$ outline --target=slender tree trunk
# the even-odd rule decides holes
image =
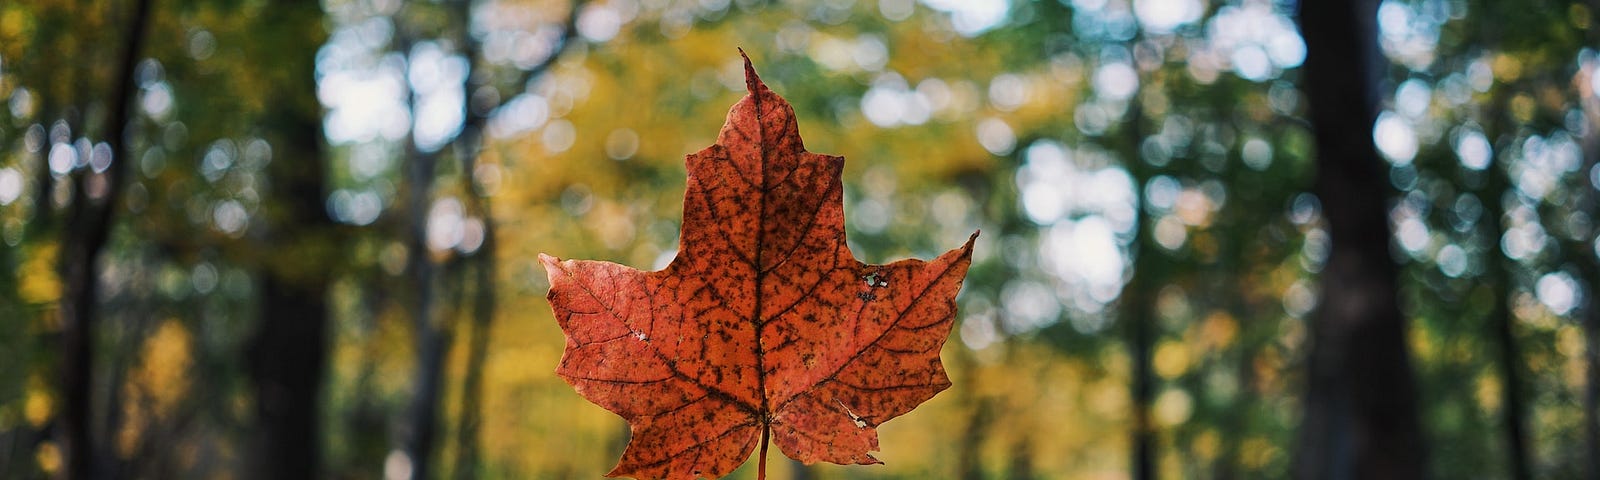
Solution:
[[[394,422],[376,385],[376,378],[382,376],[375,362],[362,362],[355,377],[352,390],[357,394],[349,413],[341,418],[351,437],[344,439],[351,453],[347,460],[356,473],[383,464],[392,447]],[[382,355],[383,346],[377,341],[371,340],[377,333],[383,309],[395,301],[385,273],[363,272],[362,284],[366,286],[362,295],[364,311],[360,320],[358,337],[366,339],[360,347],[363,356],[374,358]]]
[[[1521,359],[1508,303],[1511,289],[1509,273],[1503,271],[1492,275],[1496,281],[1492,283],[1501,290],[1496,292],[1495,306],[1491,312],[1491,320],[1499,355],[1499,368],[1504,385],[1501,390],[1501,416],[1509,463],[1510,477],[1514,480],[1527,480],[1531,479],[1529,467],[1530,462],[1525,423],[1527,409],[1523,402],[1522,385],[1524,381],[1521,372]],[[1506,270],[1504,259],[1497,259],[1502,265],[1491,269]],[[1503,232],[1499,227],[1492,232]]]
[[[1586,370],[1584,397],[1583,433],[1585,441],[1585,479],[1600,480],[1600,300],[1593,295],[1600,290],[1600,250],[1594,247],[1597,231],[1593,229],[1583,235],[1578,250],[1587,261],[1578,261],[1583,283],[1588,287],[1582,322],[1586,340],[1585,358]],[[1600,100],[1595,99],[1598,92],[1590,91],[1583,101],[1588,127],[1583,139],[1584,166],[1579,175],[1593,175],[1600,166]],[[1600,199],[1594,189],[1598,185],[1587,185],[1580,190],[1584,193],[1579,208],[1591,219],[1600,218]],[[1587,37],[1591,45],[1600,42],[1600,29],[1589,28]],[[1600,0],[1588,0],[1590,12],[1600,8]],[[1589,75],[1600,75],[1600,66],[1590,70]]]
[[[1007,480],[1032,480],[1036,478],[1033,460],[1033,437],[1027,433],[1023,433],[1021,438],[1013,445],[1010,460],[1008,467]]]
[[[458,420],[455,477],[461,479],[476,478],[478,458],[478,439],[483,391],[483,369],[487,356],[488,340],[497,306],[496,288],[497,268],[497,223],[494,218],[490,192],[484,191],[476,179],[479,154],[483,148],[485,129],[491,109],[475,109],[468,103],[462,133],[455,141],[462,167],[468,211],[483,222],[483,244],[466,260],[476,279],[472,321],[469,325],[465,376],[461,387],[462,403]],[[581,9],[581,0],[576,0],[571,4],[559,44],[548,58],[524,72],[520,83],[524,84],[549,70],[577,35],[575,25]],[[471,71],[466,80],[465,90],[469,98],[481,88],[491,88],[488,72],[479,70],[483,45],[470,35],[464,35],[464,43]],[[459,0],[457,16],[464,23],[470,19],[472,0]]]
[[[1497,351],[1496,365],[1502,380],[1500,418],[1508,464],[1508,477],[1517,480],[1531,479],[1530,466],[1533,462],[1528,444],[1526,423],[1527,409],[1523,400],[1524,377],[1521,356],[1515,333],[1513,316],[1509,305],[1514,280],[1513,263],[1496,248],[1490,250],[1485,281],[1493,292],[1494,300],[1488,316],[1488,335]],[[1511,93],[1509,85],[1497,85],[1483,116],[1485,133],[1495,152],[1491,166],[1483,172],[1487,181],[1481,192],[1484,209],[1484,223],[1491,245],[1498,245],[1505,232],[1503,198],[1511,189],[1508,170],[1501,160],[1506,158],[1499,154],[1514,141],[1516,128],[1507,121]],[[1480,22],[1482,42],[1492,48],[1502,43],[1504,24],[1493,19]],[[1504,144],[1500,141],[1508,135],[1512,136]],[[1492,15],[1492,9],[1484,14]]]
[[[1134,277],[1124,292],[1122,302],[1132,312],[1127,318],[1129,353],[1133,363],[1131,391],[1132,397],[1132,448],[1131,467],[1133,480],[1149,480],[1157,478],[1154,465],[1155,454],[1154,429],[1150,414],[1154,388],[1152,373],[1151,348],[1154,336],[1153,296],[1151,291],[1154,287],[1149,262],[1138,260],[1155,252],[1149,248],[1144,248],[1136,256]],[[1141,217],[1140,225],[1141,235],[1149,232]]]
[[[403,183],[407,201],[405,212],[406,217],[407,271],[413,300],[410,306],[413,323],[416,364],[413,370],[412,391],[406,411],[401,432],[404,451],[411,467],[409,478],[417,480],[430,478],[437,434],[438,406],[442,389],[443,363],[449,344],[448,331],[437,311],[436,299],[437,267],[430,253],[427,234],[427,223],[433,200],[432,196],[439,151],[423,151],[416,145],[414,131],[407,139]],[[404,55],[410,56],[416,39],[403,27],[397,37],[397,46]],[[417,92],[411,90],[408,94],[410,111],[415,114],[420,100]]]
[[[1153,240],[1150,221],[1141,202],[1136,208],[1136,246],[1134,250],[1133,277],[1123,291],[1120,305],[1125,314],[1125,325],[1132,364],[1131,378],[1132,414],[1132,452],[1130,468],[1133,480],[1151,480],[1159,477],[1154,464],[1156,457],[1155,428],[1151,420],[1150,412],[1155,386],[1152,370],[1152,347],[1156,334],[1154,307],[1154,293],[1158,285],[1157,245]],[[1140,90],[1135,92],[1124,127],[1126,134],[1126,163],[1143,200],[1142,190],[1150,176],[1149,169],[1139,154],[1145,136],[1143,126],[1144,114],[1140,97],[1147,77],[1140,74]]]
[[[74,199],[63,235],[59,266],[64,288],[60,303],[60,314],[63,325],[62,336],[61,392],[64,398],[58,437],[63,457],[63,477],[70,479],[97,477],[95,465],[103,460],[92,435],[92,364],[94,359],[93,338],[99,293],[100,259],[109,237],[117,204],[127,173],[131,150],[126,141],[126,129],[131,117],[131,105],[134,93],[134,70],[142,51],[152,0],[134,0],[134,6],[124,38],[123,51],[114,74],[110,100],[111,116],[107,119],[106,140],[113,153],[113,159],[104,174],[82,171],[75,178]]]
[[[1217,460],[1213,472],[1213,478],[1217,480],[1230,480],[1249,477],[1242,469],[1244,450],[1242,446],[1247,433],[1247,421],[1255,406],[1255,396],[1256,383],[1254,363],[1256,348],[1250,324],[1254,323],[1250,317],[1240,317],[1236,343],[1238,363],[1234,365],[1238,379],[1238,398],[1223,417],[1221,426],[1223,442],[1222,453]]]
[[[495,227],[487,197],[479,197],[477,210],[482,215],[484,227],[484,239],[479,251],[472,257],[469,267],[473,273],[475,289],[472,321],[469,325],[466,373],[462,385],[462,400],[457,429],[457,453],[455,475],[458,479],[477,478],[478,448],[477,438],[481,421],[481,407],[483,391],[483,367],[486,360],[489,336],[496,307]]]
[[[1528,480],[1530,476],[1530,461],[1526,435],[1526,409],[1522,400],[1523,375],[1512,315],[1509,305],[1513,279],[1512,264],[1497,248],[1492,250],[1485,280],[1493,291],[1494,301],[1488,316],[1490,335],[1497,350],[1496,366],[1502,378],[1501,401],[1501,426],[1506,444],[1509,477],[1515,480]],[[1490,167],[1483,172],[1487,177],[1487,184],[1482,192],[1484,208],[1484,228],[1490,236],[1490,245],[1498,245],[1505,232],[1503,198],[1511,189],[1508,170],[1501,161],[1504,157],[1496,153]],[[1515,141],[1515,128],[1508,128],[1507,115],[1511,94],[1509,85],[1498,85],[1484,114],[1485,134],[1493,147],[1492,152],[1502,152],[1504,147]],[[1486,21],[1482,23],[1485,44],[1500,44],[1503,34],[1500,22]],[[1513,138],[1504,144],[1499,141],[1510,133]]]
[[[274,147],[274,157],[266,169],[271,186],[264,203],[260,248],[264,252],[259,269],[259,327],[248,350],[250,372],[256,388],[256,444],[249,454],[249,477],[268,479],[307,479],[320,477],[319,401],[325,374],[328,314],[326,295],[334,267],[345,250],[325,209],[327,164],[322,142],[320,106],[316,97],[314,55],[325,37],[322,11],[317,0],[277,0],[261,14],[262,38],[278,39],[255,48],[251,54],[275,60],[260,73],[272,79],[266,96],[269,109],[262,122]]]
[[[1416,391],[1405,341],[1405,320],[1398,307],[1397,271],[1389,252],[1391,235],[1387,219],[1388,188],[1385,162],[1378,157],[1371,133],[1377,112],[1376,82],[1383,61],[1376,51],[1375,0],[1317,1],[1300,3],[1299,22],[1308,49],[1303,74],[1316,141],[1318,172],[1315,189],[1321,199],[1332,247],[1322,275],[1320,305],[1310,324],[1311,348],[1303,420],[1293,474],[1302,479],[1416,479],[1425,477],[1425,447],[1417,416]]]
[[[484,243],[470,266],[475,278],[473,318],[468,331],[469,338],[466,371],[462,386],[462,401],[457,433],[457,464],[455,469],[457,478],[476,478],[478,458],[478,434],[481,421],[481,408],[483,392],[483,366],[486,362],[488,341],[496,306],[495,281],[496,272],[493,251],[496,247],[494,222],[488,216],[488,201],[483,199],[484,221]]]
[[[1523,379],[1520,355],[1509,305],[1513,275],[1510,260],[1500,255],[1500,248],[1491,249],[1486,280],[1494,291],[1494,302],[1488,317],[1490,332],[1498,352],[1497,365],[1503,384],[1501,391],[1501,420],[1509,464],[1509,477],[1515,480],[1530,480],[1529,459],[1525,427],[1526,409],[1523,402]],[[1490,245],[1498,245],[1506,230],[1502,223],[1505,214],[1502,199],[1510,190],[1509,172],[1500,160],[1506,157],[1496,154],[1491,166],[1483,172],[1488,179],[1484,194],[1484,228],[1490,236]],[[1506,86],[1499,86],[1493,96],[1487,112],[1487,135],[1497,153],[1510,143],[1500,143],[1501,138],[1508,133],[1505,119],[1510,95]]]
[[[119,458],[114,439],[119,435],[122,426],[124,399],[121,391],[127,377],[128,366],[137,360],[149,327],[155,312],[141,305],[124,314],[126,318],[116,336],[119,345],[109,354],[111,358],[106,369],[108,378],[103,383],[108,388],[105,397],[101,404],[105,411],[103,423],[100,427],[102,457],[97,468],[108,478],[126,477],[137,458]],[[114,305],[107,305],[111,308],[124,311],[129,308],[118,308]],[[138,472],[132,474],[137,477]]]
[[[994,412],[994,399],[984,396],[979,396],[974,393],[971,397],[972,410],[963,429],[958,445],[957,471],[960,479],[965,480],[981,480],[985,478],[981,455],[981,449],[989,430],[989,424],[993,422]]]
[[[1600,300],[1592,296],[1600,290],[1600,252],[1594,248],[1595,230],[1585,234],[1577,249],[1582,260],[1578,261],[1583,283],[1589,287],[1582,322],[1586,340],[1585,358],[1586,370],[1585,383],[1583,387],[1585,455],[1585,479],[1600,480]],[[1597,126],[1591,124],[1584,147],[1584,173],[1594,172],[1596,168],[1600,168],[1600,132],[1596,132]],[[1600,215],[1595,192],[1589,188],[1584,188],[1585,192],[1580,208],[1593,219]],[[1596,116],[1590,115],[1590,122],[1596,121]]]
[[[971,351],[959,348],[948,360],[964,377],[963,381],[952,380],[953,388],[957,403],[969,410],[965,422],[961,425],[953,457],[953,469],[955,477],[962,480],[982,480],[984,476],[982,466],[981,449],[986,437],[988,428],[993,416],[993,399],[979,394],[979,383],[983,382],[983,376]],[[1006,356],[1010,356],[1014,348],[1007,346]]]
[[[1255,309],[1246,298],[1243,286],[1248,281],[1249,269],[1246,260],[1247,246],[1255,244],[1234,233],[1244,231],[1243,224],[1261,225],[1263,219],[1248,217],[1242,206],[1262,199],[1242,199],[1230,203],[1219,216],[1213,227],[1217,241],[1222,247],[1213,282],[1214,290],[1209,294],[1232,316],[1236,328],[1231,352],[1223,352],[1221,364],[1234,367],[1238,380],[1232,404],[1220,416],[1217,427],[1222,441],[1221,452],[1214,461],[1211,469],[1214,480],[1232,480],[1241,476],[1241,444],[1245,435],[1247,420],[1254,405],[1254,399]]]
[[[427,240],[426,226],[437,156],[433,153],[414,153],[408,160],[406,179],[410,191],[409,216],[408,268],[415,297],[413,307],[417,361],[413,383],[414,389],[409,406],[405,449],[412,464],[411,479],[429,478],[437,428],[437,412],[441,389],[443,363],[449,343],[449,334],[435,310],[435,266],[430,256]]]
[[[472,321],[468,324],[467,365],[461,388],[462,398],[456,433],[457,454],[454,476],[459,479],[477,478],[476,469],[478,457],[477,439],[481,420],[481,408],[483,389],[483,366],[486,360],[489,335],[496,302],[495,289],[495,273],[493,249],[496,248],[494,223],[488,214],[488,202],[486,198],[481,200],[481,209],[484,213],[484,239],[480,249],[466,266],[474,275],[474,287],[472,313]]]

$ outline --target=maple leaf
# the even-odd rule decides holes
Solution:
[[[882,266],[857,262],[845,242],[841,176],[844,158],[805,152],[791,105],[762,83],[745,55],[747,96],[733,106],[715,144],[686,158],[688,172],[679,255],[663,271],[647,272],[608,262],[559,259],[541,254],[551,285],[548,298],[567,339],[558,372],[580,395],[626,419],[633,435],[617,466],[607,475],[674,480],[724,476],[744,462],[759,439],[762,478],[769,436],[787,456],[806,463],[881,464],[869,452],[878,450],[876,426],[912,409],[951,385],[938,357],[955,318],[955,299],[969,265],[975,232],[966,244],[931,261],[903,260]]]

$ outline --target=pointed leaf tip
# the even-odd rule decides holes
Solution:
[[[561,260],[560,258],[542,253],[539,253],[538,258],[549,274],[553,275],[560,267]]]
[[[749,57],[741,47],[737,47],[741,57],[743,57],[747,88],[748,93],[753,94],[766,87],[755,70]]]

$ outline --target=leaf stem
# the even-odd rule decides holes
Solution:
[[[759,454],[758,467],[758,480],[765,480],[767,455],[770,432],[770,426],[763,425],[761,443]]]

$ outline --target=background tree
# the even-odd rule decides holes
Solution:
[[[124,50],[117,59],[106,102],[110,112],[104,127],[106,141],[90,152],[90,169],[72,175],[71,202],[63,231],[60,271],[64,282],[60,313],[63,320],[60,384],[65,399],[58,435],[65,460],[64,477],[76,479],[111,475],[103,441],[92,437],[93,338],[101,282],[100,265],[102,251],[107,242],[132,158],[126,135],[133,95],[134,69],[141,54],[151,7],[150,0],[134,1],[123,38]]]
[[[1396,269],[1388,253],[1391,235],[1386,217],[1388,189],[1383,180],[1381,160],[1368,132],[1377,117],[1377,78],[1376,2],[1359,1],[1342,3],[1303,3],[1298,17],[1307,45],[1306,71],[1309,107],[1317,141],[1317,187],[1332,244],[1322,282],[1322,306],[1311,327],[1308,387],[1296,475],[1305,478],[1419,478],[1425,476],[1425,448],[1416,413],[1415,387],[1405,341],[1406,324],[1398,305]]]
[[[249,470],[264,478],[312,478],[321,472],[320,404],[325,377],[329,306],[326,297],[338,259],[346,249],[324,205],[329,165],[325,158],[316,97],[314,53],[323,40],[318,3],[294,0],[274,4],[260,13],[261,31],[268,38],[281,39],[270,48],[294,52],[279,56],[262,50],[254,58],[276,58],[269,70],[259,73],[270,77],[263,122],[275,151],[264,172],[272,182],[268,188],[264,223],[257,248],[271,251],[260,262],[260,323],[248,351],[251,376],[255,384],[256,429],[261,433]]]

